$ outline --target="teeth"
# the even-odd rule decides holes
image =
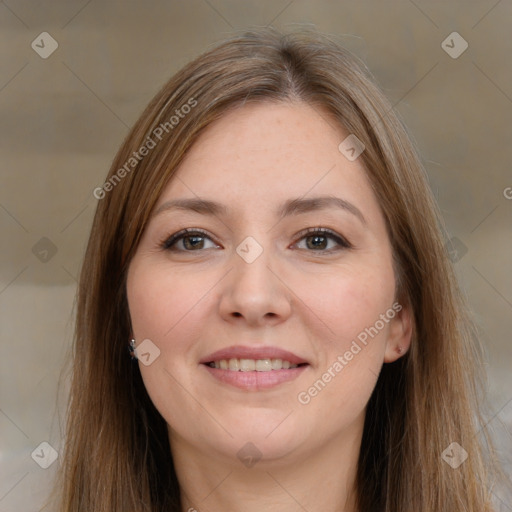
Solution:
[[[298,364],[293,364],[286,360],[278,359],[261,359],[257,360],[251,359],[239,359],[233,358],[228,360],[225,359],[209,363],[209,367],[220,369],[235,371],[257,371],[262,372],[274,370],[289,369],[297,368]]]
[[[236,371],[238,371],[240,368],[238,359],[230,359],[229,362],[229,370]]]
[[[272,370],[272,366],[271,361],[270,359],[265,359],[263,360],[257,360],[255,366],[256,371],[268,371]]]
[[[247,359],[240,359],[240,370],[243,371],[254,371],[256,368],[256,362],[255,360]]]
[[[278,370],[282,368],[282,360],[280,359],[272,359],[271,363],[272,365],[272,369],[274,370]]]

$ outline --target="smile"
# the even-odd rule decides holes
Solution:
[[[295,379],[305,371],[310,365],[305,358],[276,346],[262,345],[258,346],[240,345],[235,345],[214,352],[206,356],[199,361],[201,367],[220,384],[235,387],[247,391],[257,391],[271,388]]]
[[[223,359],[209,362],[208,365],[212,368],[234,371],[248,372],[253,371],[263,372],[274,371],[285,369],[286,370],[296,368],[300,365],[294,364],[287,360],[277,359],[244,359],[232,358],[230,359]]]

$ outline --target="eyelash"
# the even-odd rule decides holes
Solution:
[[[307,252],[330,253],[345,249],[351,249],[353,247],[348,240],[329,229],[320,227],[314,227],[301,231],[298,235],[298,241],[313,235],[319,235],[334,240],[339,246],[339,248],[315,251],[313,250]],[[168,237],[161,241],[160,246],[163,250],[178,252],[187,252],[191,253],[197,251],[191,250],[181,250],[173,249],[172,246],[182,239],[196,235],[203,236],[215,242],[206,231],[196,228],[186,228]]]

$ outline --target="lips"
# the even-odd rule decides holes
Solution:
[[[216,361],[234,359],[248,359],[252,360],[279,359],[288,361],[292,364],[302,365],[309,364],[307,360],[289,351],[276,347],[271,346],[251,347],[242,346],[238,345],[219,350],[208,355],[200,360],[200,363],[204,364],[208,364]]]
[[[269,346],[251,347],[238,345],[222,349],[212,353],[201,359],[200,365],[211,377],[222,385],[226,385],[247,391],[262,391],[271,389],[285,383],[295,380],[309,368],[309,364],[307,360],[289,351],[276,347]],[[218,362],[223,362],[218,366]]]

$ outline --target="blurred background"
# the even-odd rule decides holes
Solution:
[[[40,511],[59,463],[67,384],[65,376],[58,382],[72,341],[74,300],[77,278],[96,204],[93,190],[102,184],[116,150],[141,111],[167,79],[186,62],[236,30],[269,25],[288,32],[305,25],[337,36],[347,48],[364,60],[408,128],[419,149],[446,224],[451,257],[481,333],[486,352],[486,368],[489,376],[487,426],[495,434],[501,458],[510,464],[512,449],[512,230],[512,37],[512,2],[503,0],[455,1],[394,1],[216,0],[132,1],[68,0],[50,1],[6,0],[0,2],[0,141],[2,157],[0,177],[0,227],[2,235],[0,286],[0,512]],[[496,491],[496,510],[512,511],[512,499]]]

